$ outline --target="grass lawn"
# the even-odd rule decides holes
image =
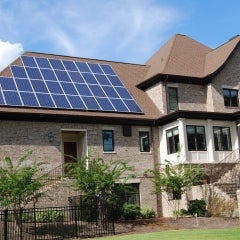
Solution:
[[[147,233],[137,234],[131,234],[127,235],[115,236],[99,238],[95,238],[95,239],[102,240],[239,240],[240,238],[240,228],[229,228],[227,229],[200,229],[178,230],[174,230],[158,232]]]

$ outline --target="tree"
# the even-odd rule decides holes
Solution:
[[[31,165],[26,164],[25,162],[32,153],[32,151],[28,151],[27,153],[16,162],[16,165],[14,165],[13,160],[9,157],[5,157],[3,164],[0,167],[0,207],[10,207],[16,210],[26,205],[32,201],[36,201],[42,195],[39,191],[42,186],[44,185],[41,180],[39,173],[42,169],[43,162],[35,162]]]
[[[163,167],[158,164],[154,170],[148,170],[151,174],[153,178],[152,178],[155,188],[155,193],[159,193],[166,192],[170,198],[169,200],[177,200],[174,206],[174,211],[177,212],[179,211],[179,200],[181,199],[181,195],[187,191],[191,189],[192,186],[201,184],[203,180],[204,175],[199,165],[185,164],[181,163],[175,164],[169,161],[166,161],[167,164]]]
[[[133,176],[132,172],[133,168],[129,166],[125,161],[119,160],[113,160],[105,161],[101,158],[86,157],[82,157],[77,163],[75,167],[70,167],[70,174],[74,176],[76,180],[75,185],[82,193],[88,196],[102,196],[106,200],[108,200],[113,192],[117,180],[121,178],[123,179],[122,183],[126,183],[129,178]]]

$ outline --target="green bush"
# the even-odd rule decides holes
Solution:
[[[58,222],[63,220],[64,216],[64,215],[62,210],[47,210],[40,212],[36,212],[36,222]]]
[[[144,219],[154,218],[156,217],[156,213],[155,212],[152,208],[144,207],[142,209],[141,207],[140,214],[141,212],[141,217]]]
[[[123,219],[128,220],[135,220],[141,216],[141,210],[139,205],[135,204],[124,204],[123,207]]]
[[[206,204],[205,200],[200,200],[197,199],[189,201],[189,205],[188,210],[189,214],[195,215],[196,213],[197,215],[198,216],[205,216],[206,212]]]

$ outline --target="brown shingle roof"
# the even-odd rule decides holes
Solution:
[[[213,50],[206,46],[192,39],[187,36],[176,34],[146,62],[146,65],[150,65],[150,68],[146,76],[146,80],[158,74],[167,74],[172,75],[194,77],[199,78],[203,78],[213,73],[221,67],[227,59],[236,46],[240,40],[240,36],[237,36],[221,46]]]

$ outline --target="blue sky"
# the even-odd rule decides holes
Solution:
[[[234,0],[37,0],[0,0],[0,71],[24,51],[31,51],[83,57],[117,61],[138,63],[142,64],[170,38],[176,33],[185,34],[210,47],[215,48],[227,41],[232,37],[240,33],[240,0]]]

